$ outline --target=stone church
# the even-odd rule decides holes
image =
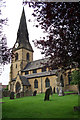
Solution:
[[[25,14],[24,7],[22,13],[18,30],[17,34],[17,38],[15,43],[13,47],[13,51],[15,55],[11,62],[10,72],[10,76],[9,89],[10,91],[14,91],[15,93],[20,91],[20,92],[30,88],[32,91],[37,90],[38,93],[42,93],[46,91],[46,90],[49,86],[53,87],[51,88],[56,91],[57,88],[59,88],[60,81],[62,84],[62,88],[63,86],[64,91],[69,90],[73,91],[77,91],[77,86],[73,85],[70,85],[71,77],[70,79],[70,74],[69,70],[66,71],[66,75],[61,73],[57,74],[56,75],[57,69],[53,69],[52,71],[48,71],[50,70],[43,64],[40,63],[46,63],[48,58],[42,59],[37,60],[33,61],[33,52],[34,52],[32,47],[29,41],[29,36],[27,26]]]

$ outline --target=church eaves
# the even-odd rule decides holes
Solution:
[[[17,38],[16,42],[14,46],[14,50],[18,49],[23,48],[28,50],[33,51],[32,47],[29,41],[29,36],[27,26],[25,13],[24,8],[23,6],[23,9],[20,21],[19,28],[17,34]],[[16,49],[15,48],[16,43],[20,44],[19,45]]]

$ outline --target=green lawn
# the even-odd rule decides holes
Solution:
[[[3,102],[4,102],[2,105],[3,109],[2,107],[2,111],[3,115],[2,113],[3,118],[78,118],[80,117],[78,112],[74,112],[73,108],[74,106],[78,106],[78,95],[69,95],[61,96],[61,97],[56,94],[54,94],[51,96],[50,97],[50,101],[44,101],[44,94],[39,94],[36,96],[32,96],[20,98],[12,100],[9,99],[9,97],[5,98],[3,98]]]
[[[0,97],[0,102],[2,102],[2,99]]]

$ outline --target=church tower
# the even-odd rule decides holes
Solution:
[[[27,28],[26,20],[24,8],[23,9],[20,21],[19,28],[17,34],[17,38],[15,43],[13,47],[13,52],[15,56],[14,57],[12,60],[11,64],[10,73],[10,80],[15,79],[18,73],[21,74],[21,70],[23,70],[27,63],[33,61],[33,50],[31,45],[29,41],[29,36]]]

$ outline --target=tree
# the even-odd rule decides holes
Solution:
[[[3,26],[7,24],[7,18],[2,18],[2,13],[1,8],[5,6],[5,4],[4,0],[0,0],[0,70],[1,68],[2,63],[4,65],[10,62],[10,61],[12,54],[12,49],[9,49],[7,46],[7,39],[4,33],[3,32]],[[0,75],[1,73],[3,71],[0,71]]]
[[[80,3],[76,2],[50,2],[25,2],[25,4],[29,4],[29,7],[33,7],[34,8],[34,12],[33,15],[39,23],[40,26],[41,24],[41,28],[44,29],[44,33],[45,31],[48,35],[47,36],[42,38],[39,40],[34,40],[34,43],[36,47],[42,50],[42,54],[46,55],[44,56],[49,58],[48,64],[53,68],[54,65],[58,67],[66,67],[71,65],[75,63],[76,62],[78,63],[78,67],[80,67],[80,39],[79,41],[80,37],[79,35],[80,33],[79,27],[80,29],[80,23],[79,18],[80,14],[79,5]],[[38,27],[38,25],[35,26]]]
[[[78,70],[74,70],[71,75],[72,77],[71,85],[72,84],[78,85],[78,93],[80,96],[80,69]]]

